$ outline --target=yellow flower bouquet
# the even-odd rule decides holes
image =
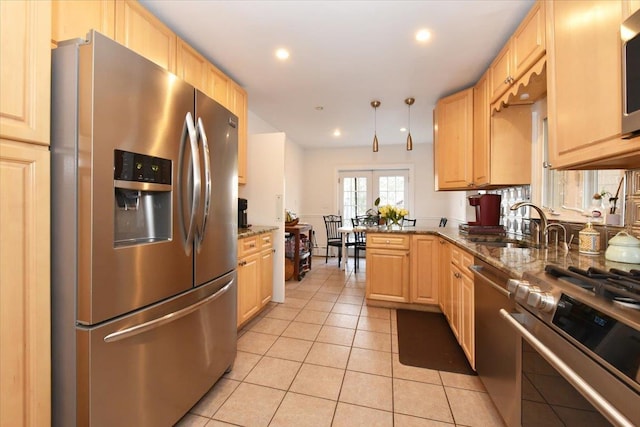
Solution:
[[[401,222],[404,217],[410,213],[406,209],[390,205],[385,205],[381,207],[380,206],[379,210],[381,217],[385,219],[388,225],[401,225]]]

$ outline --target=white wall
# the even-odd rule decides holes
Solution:
[[[248,199],[248,222],[255,225],[272,226],[279,227],[274,233],[274,276],[273,301],[284,302],[284,219],[285,194],[284,189],[285,175],[285,134],[281,132],[269,133],[249,134],[247,150],[247,184],[239,187],[239,196]]]
[[[397,166],[411,166],[414,175],[410,177],[414,190],[414,198],[411,202],[410,217],[418,219],[417,225],[424,227],[437,227],[441,217],[448,217],[447,227],[457,227],[459,223],[466,222],[465,216],[466,204],[465,192],[434,192],[433,153],[433,144],[415,144],[413,151],[406,151],[404,145],[381,146],[379,152],[375,153],[369,147],[334,149],[304,149],[301,180],[304,184],[300,214],[302,221],[311,223],[316,231],[317,245],[325,247],[326,237],[322,215],[338,213],[338,171],[347,168],[379,168]]]

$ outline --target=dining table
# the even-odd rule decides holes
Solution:
[[[354,231],[359,231],[366,230],[366,227],[341,226],[336,230],[340,233],[342,246],[341,250],[344,257],[344,261],[340,267],[341,270],[345,270],[346,268],[348,257],[347,246],[346,246],[350,234],[354,233]]]

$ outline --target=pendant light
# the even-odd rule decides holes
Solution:
[[[381,101],[375,100],[370,102],[371,105],[374,109],[374,131],[373,148],[373,152],[378,152],[379,146],[377,136],[377,108],[381,105]]]
[[[406,144],[406,150],[410,152],[413,148],[413,144],[412,137],[410,131],[410,111],[411,105],[413,105],[416,99],[412,98],[406,98],[404,103],[408,105],[408,134]]]

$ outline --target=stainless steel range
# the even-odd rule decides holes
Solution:
[[[520,378],[522,426],[579,425],[610,425],[629,426],[640,425],[640,271],[602,270],[591,268],[587,271],[571,267],[567,270],[548,265],[543,274],[524,273],[523,280],[510,279],[507,285],[512,300],[516,302],[515,313],[500,309],[500,314],[522,337],[522,366]]]

